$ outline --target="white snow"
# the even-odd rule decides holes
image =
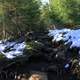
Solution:
[[[55,42],[53,41],[57,42],[62,41],[60,40],[64,41],[64,43],[65,45],[71,42],[72,44],[71,43],[70,48],[76,47],[80,47],[80,29],[76,30],[66,29],[67,28],[63,29],[60,30],[58,29],[53,30],[49,30],[49,34],[47,34],[51,37],[53,37],[52,41]]]
[[[5,49],[6,45],[2,44],[0,44],[0,51],[3,51]]]
[[[68,69],[70,65],[68,64],[67,64],[64,66],[66,70],[67,67]]]
[[[0,54],[2,54],[6,56],[7,58],[12,59],[18,56],[23,55],[23,51],[26,46],[25,42],[19,43],[6,41],[0,41]],[[6,48],[10,48],[10,50],[9,51],[5,51]]]

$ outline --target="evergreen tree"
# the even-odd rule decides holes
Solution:
[[[80,25],[80,0],[50,0],[50,21],[51,19],[52,23],[63,24],[69,24]]]
[[[3,15],[1,15],[2,13],[0,10],[0,14],[3,18],[4,17],[3,21],[1,17],[0,16],[0,20],[2,20],[2,23],[5,25],[3,25],[5,29],[4,28],[5,32],[6,32],[13,35],[14,37],[16,35],[17,36],[21,33],[22,33],[26,34],[27,32],[28,31],[38,29],[38,28],[40,21],[40,3],[39,5],[40,1],[36,0],[5,0],[1,2],[0,9],[2,9],[3,13]],[[1,7],[2,6],[4,7]]]

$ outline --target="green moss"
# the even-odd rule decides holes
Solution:
[[[0,55],[0,60],[4,58],[5,57],[1,52]]]
[[[27,48],[28,50],[32,49],[32,46],[29,44],[27,44]]]

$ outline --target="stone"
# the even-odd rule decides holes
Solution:
[[[35,71],[31,73],[31,75],[28,80],[48,80],[47,77],[47,75],[43,72],[37,72]]]

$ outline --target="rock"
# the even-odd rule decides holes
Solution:
[[[38,72],[34,71],[36,72],[32,72],[30,78],[29,76],[29,80],[48,80],[47,75],[43,72]]]

